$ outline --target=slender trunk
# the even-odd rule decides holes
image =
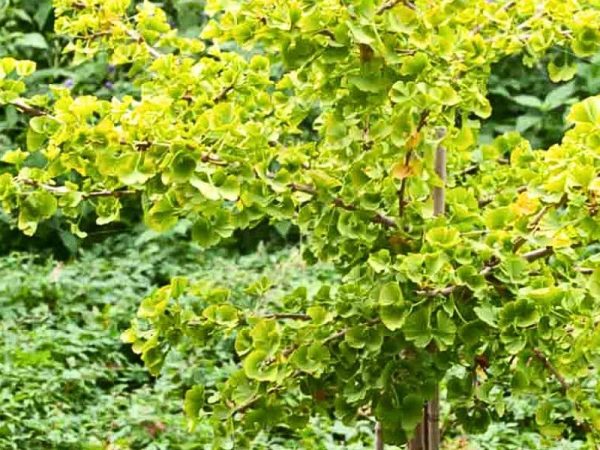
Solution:
[[[440,433],[439,414],[440,410],[439,393],[439,385],[436,384],[434,396],[426,405],[427,413],[427,419],[428,425],[427,429],[428,433],[427,440],[428,450],[438,450],[440,446]]]
[[[435,170],[437,174],[445,184],[446,180],[446,149],[441,145],[436,149],[435,166]],[[433,192],[434,212],[435,216],[445,215],[445,186],[440,187],[435,187]]]
[[[377,422],[375,426],[375,450],[384,450],[384,445],[383,430],[380,422]]]
[[[440,437],[439,414],[440,409],[439,396],[439,386],[436,385],[434,395],[430,401],[424,406],[422,423],[417,426],[415,431],[415,435],[408,445],[408,450],[439,450],[440,444]],[[445,184],[446,180],[446,162],[447,158],[446,149],[440,144],[436,150],[435,163],[435,170],[437,174]],[[434,215],[439,216],[445,214],[445,186],[435,187],[433,191]],[[439,139],[443,138],[445,132],[440,129],[437,135]]]

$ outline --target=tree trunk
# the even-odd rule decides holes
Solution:
[[[439,414],[440,409],[439,396],[439,386],[436,385],[434,395],[431,400],[426,403],[423,410],[423,417],[422,421],[417,427],[415,431],[415,435],[408,444],[408,450],[439,450],[440,444],[440,437]],[[435,163],[435,170],[437,174],[445,184],[446,180],[446,149],[440,144],[436,150]],[[433,191],[434,215],[439,216],[445,214],[445,186],[435,187]],[[446,130],[439,129],[437,135],[438,139],[443,139]]]
[[[382,427],[380,422],[377,422],[375,426],[375,450],[384,450],[384,443],[383,432]]]

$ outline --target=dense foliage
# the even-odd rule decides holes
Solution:
[[[160,377],[152,379],[129,347],[119,342],[119,334],[124,331],[140,297],[172,276],[186,273],[195,278],[227,279],[232,288],[248,284],[275,270],[279,273],[277,292],[285,292],[300,283],[313,284],[332,275],[329,269],[305,270],[295,249],[262,248],[247,257],[224,251],[206,253],[185,238],[185,228],[181,228],[163,238],[147,232],[138,237],[126,234],[111,238],[82,252],[75,263],[66,264],[50,259],[40,259],[26,254],[14,254],[0,258],[0,348],[2,377],[0,381],[0,447],[7,450],[60,449],[115,449],[209,449],[212,437],[207,424],[197,427],[193,433],[188,430],[182,414],[183,398],[186,390],[198,382],[213,386],[235,368],[231,355],[232,341],[227,341],[211,349],[187,348],[183,354],[173,354]],[[360,426],[352,430],[339,423],[322,422],[304,431],[298,441],[280,437],[259,439],[255,448],[314,448],[339,449],[359,448],[370,439],[370,427]]]
[[[184,273],[199,279],[225,280],[233,288],[249,284],[277,270],[277,288],[270,294],[276,296],[301,284],[315,286],[334,275],[330,268],[309,269],[302,264],[297,249],[259,248],[257,252],[245,256],[223,251],[205,253],[187,239],[184,226],[165,236],[120,234],[81,252],[76,261],[66,263],[25,254],[12,254],[0,258],[0,302],[1,370],[4,375],[0,381],[0,446],[4,449],[68,449],[105,450],[210,449],[212,434],[208,423],[200,423],[192,433],[187,429],[182,413],[185,391],[198,382],[214,384],[235,368],[231,355],[232,340],[215,350],[184,348],[171,354],[161,375],[151,378],[138,359],[117,337],[128,327],[128,319],[135,311],[138,298],[170,277]],[[530,425],[535,419],[535,399],[525,397],[510,402],[502,423],[493,424],[485,435],[464,437],[449,428],[446,449],[540,449],[544,438]],[[297,437],[265,436],[253,447],[338,450],[363,449],[372,443],[371,424],[365,420],[351,427],[321,419],[310,424]],[[581,448],[582,442],[569,443],[564,440],[556,443],[555,449]],[[445,417],[445,427],[452,427],[452,417]],[[214,355],[222,361],[218,366]]]
[[[295,223],[306,238],[305,261],[331,260],[341,278],[324,284],[315,294],[302,287],[284,296],[261,301],[273,282],[263,278],[246,290],[258,299],[250,305],[237,298],[235,290],[178,277],[143,300],[135,323],[123,336],[141,356],[152,373],[159,373],[170,350],[181,345],[208,348],[233,335],[240,368],[219,385],[198,384],[187,392],[184,408],[192,426],[210,415],[215,449],[249,444],[268,428],[293,434],[316,416],[334,414],[347,423],[363,415],[380,421],[386,443],[404,443],[422,418],[422,404],[436,395],[438,381],[448,375],[446,398],[457,420],[468,432],[482,431],[506,409],[507,393],[532,392],[539,399],[535,418],[549,440],[571,431],[593,443],[600,425],[595,378],[600,270],[598,266],[598,149],[600,145],[600,97],[591,97],[570,108],[568,130],[561,143],[539,151],[514,131],[478,146],[479,121],[492,113],[486,90],[492,64],[518,53],[528,65],[548,56],[551,81],[568,81],[578,70],[573,58],[593,57],[600,47],[600,9],[596,1],[388,1],[284,1],[208,1],[205,12],[211,17],[199,39],[176,33],[159,7],[144,2],[131,17],[129,0],[56,0],[56,31],[72,37],[67,47],[77,63],[107,52],[110,64],[127,69],[136,90],[110,99],[74,94],[67,86],[50,86],[47,93],[26,96],[25,79],[35,73],[33,63],[7,58],[0,60],[0,102],[31,116],[24,149],[13,149],[2,156],[15,170],[0,176],[0,200],[24,234],[34,234],[39,223],[58,214],[70,222],[71,232],[81,237],[80,218],[92,208],[99,226],[118,220],[127,199],[140,197],[147,225],[164,232],[183,218],[193,221],[192,239],[207,247],[264,220]],[[567,101],[572,93],[567,87],[542,102],[521,96],[517,103],[546,112]],[[530,116],[515,125],[524,132],[536,124]]]

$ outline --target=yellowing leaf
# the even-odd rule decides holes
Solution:
[[[539,207],[539,200],[527,192],[522,192],[524,193],[520,193],[515,203],[514,202],[511,206],[512,211],[518,216],[527,216],[532,214],[536,212]]]
[[[572,243],[571,239],[567,233],[563,230],[561,230],[553,236],[551,243],[553,248],[562,248],[569,247]]]
[[[394,178],[402,180],[403,179],[410,177],[414,175],[414,171],[412,166],[401,163],[398,163],[393,166],[391,173]]]

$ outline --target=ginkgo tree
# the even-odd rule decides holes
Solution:
[[[148,227],[165,232],[183,218],[192,222],[192,238],[204,246],[216,245],[236,231],[265,221],[290,221],[302,230],[305,262],[330,261],[343,278],[312,293],[302,287],[277,300],[243,307],[226,288],[177,278],[142,301],[137,319],[123,337],[157,374],[167,354],[184,341],[203,346],[233,336],[240,369],[219,386],[196,386],[186,393],[184,408],[192,426],[198,420],[211,420],[216,448],[252,448],[252,439],[261,430],[303,428],[312,416],[332,413],[347,422],[366,416],[376,420],[376,446],[409,442],[412,449],[438,448],[438,384],[446,376],[445,401],[466,431],[484,431],[493,415],[503,415],[508,394],[531,392],[538,398],[536,418],[548,439],[562,435],[567,417],[595,444],[600,428],[598,388],[594,376],[598,368],[600,336],[600,97],[591,97],[573,106],[567,118],[571,126],[561,143],[545,150],[534,149],[515,132],[483,145],[478,142],[478,124],[492,113],[485,91],[492,63],[519,53],[527,65],[546,60],[550,78],[558,83],[574,76],[576,60],[600,51],[600,2],[596,0],[207,0],[205,13],[211,18],[198,38],[180,37],[160,8],[147,1],[132,12],[129,0],[55,0],[56,31],[71,38],[65,49],[81,62],[105,51],[139,88],[139,95],[102,100],[91,96],[73,97],[67,86],[48,86],[47,93],[28,96],[26,78],[36,70],[32,62],[0,59],[0,104],[31,116],[25,146],[6,153],[2,159],[15,167],[0,176],[0,201],[24,233],[32,235],[41,221],[60,214],[81,237],[78,221],[85,210],[95,209],[98,225],[117,221],[125,198],[140,199]],[[270,288],[266,279],[248,289],[259,294]]]

